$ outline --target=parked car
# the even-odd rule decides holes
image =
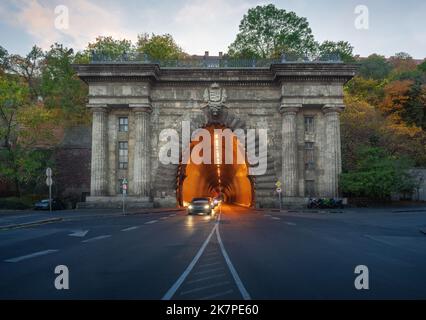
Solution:
[[[35,203],[34,208],[34,210],[49,210],[49,199],[44,199]],[[52,201],[52,210],[61,210],[65,209],[65,205],[61,200],[57,198],[53,198]]]
[[[208,197],[205,197],[201,198],[193,198],[191,202],[189,204],[187,208],[187,211],[188,215],[199,214],[210,215],[212,212],[212,203]]]

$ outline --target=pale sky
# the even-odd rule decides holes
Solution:
[[[407,52],[415,58],[421,59],[426,57],[426,0],[283,0],[271,1],[241,0],[57,0],[0,0],[0,45],[4,47],[11,53],[26,54],[35,43],[45,49],[49,48],[52,43],[59,42],[75,49],[82,49],[99,35],[109,35],[119,39],[124,38],[135,41],[138,33],[146,32],[159,34],[170,33],[181,47],[189,54],[202,54],[207,50],[212,55],[217,55],[219,51],[226,52],[228,46],[235,38],[241,18],[248,9],[259,4],[274,3],[277,7],[294,12],[298,15],[307,18],[317,41],[330,40],[347,40],[355,47],[355,53],[364,56],[374,53],[390,56],[401,51]],[[355,8],[360,5],[367,6],[369,15],[369,29],[357,29],[354,22],[359,15],[355,13]],[[59,29],[54,26],[60,12],[55,13],[55,8],[61,5],[69,9],[69,24],[67,29]]]

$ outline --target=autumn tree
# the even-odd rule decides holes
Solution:
[[[413,58],[407,53],[404,52],[400,52],[389,58],[389,62],[393,67],[394,72],[397,73],[407,71],[411,71],[416,69],[417,65]]]
[[[388,84],[384,89],[385,96],[381,106],[382,109],[386,114],[398,117],[410,125],[414,125],[426,129],[426,85],[420,83],[413,80],[397,80]]]
[[[33,103],[30,98],[30,90],[27,84],[22,79],[15,75],[4,75],[0,77],[0,136],[2,143],[0,149],[0,177],[4,180],[13,182],[18,196],[21,195],[22,188],[37,180],[42,175],[42,171],[48,160],[48,154],[39,148],[37,148],[37,144],[43,141],[49,141],[54,143],[49,126],[55,123],[52,113],[43,107]]]
[[[41,48],[34,46],[28,54],[24,57],[17,55],[10,55],[6,57],[7,65],[7,71],[17,75],[23,79],[28,84],[29,92],[29,98],[35,102],[40,96],[40,88],[39,84],[40,72],[43,62],[44,54]]]
[[[243,58],[275,58],[280,57],[282,53],[289,53],[299,55],[310,55],[316,52],[317,46],[312,31],[306,18],[300,17],[293,12],[289,12],[283,9],[279,9],[272,4],[250,8],[241,21],[239,27],[239,31],[234,41],[229,47],[228,55],[232,57]]]

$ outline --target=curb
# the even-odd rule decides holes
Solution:
[[[152,211],[154,210],[148,211],[140,211],[130,212],[126,212],[125,216],[132,215],[149,214],[162,213],[177,212],[186,210],[183,208],[169,208],[171,209],[158,210]]]
[[[45,224],[47,224],[61,221],[64,219],[62,218],[52,218],[50,219],[40,220],[27,223],[16,224],[10,225],[0,226],[0,230],[7,230],[23,228]]]

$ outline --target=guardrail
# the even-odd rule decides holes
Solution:
[[[168,68],[267,68],[274,64],[299,63],[340,63],[342,62],[339,55],[326,55],[310,58],[304,56],[290,55],[283,55],[278,59],[258,59],[254,58],[250,59],[236,59],[225,57],[191,57],[175,60],[159,60],[153,59],[145,54],[138,52],[124,53],[119,55],[106,53],[93,52],[91,56],[91,64],[139,64],[143,63],[152,64],[157,64],[161,67]]]

